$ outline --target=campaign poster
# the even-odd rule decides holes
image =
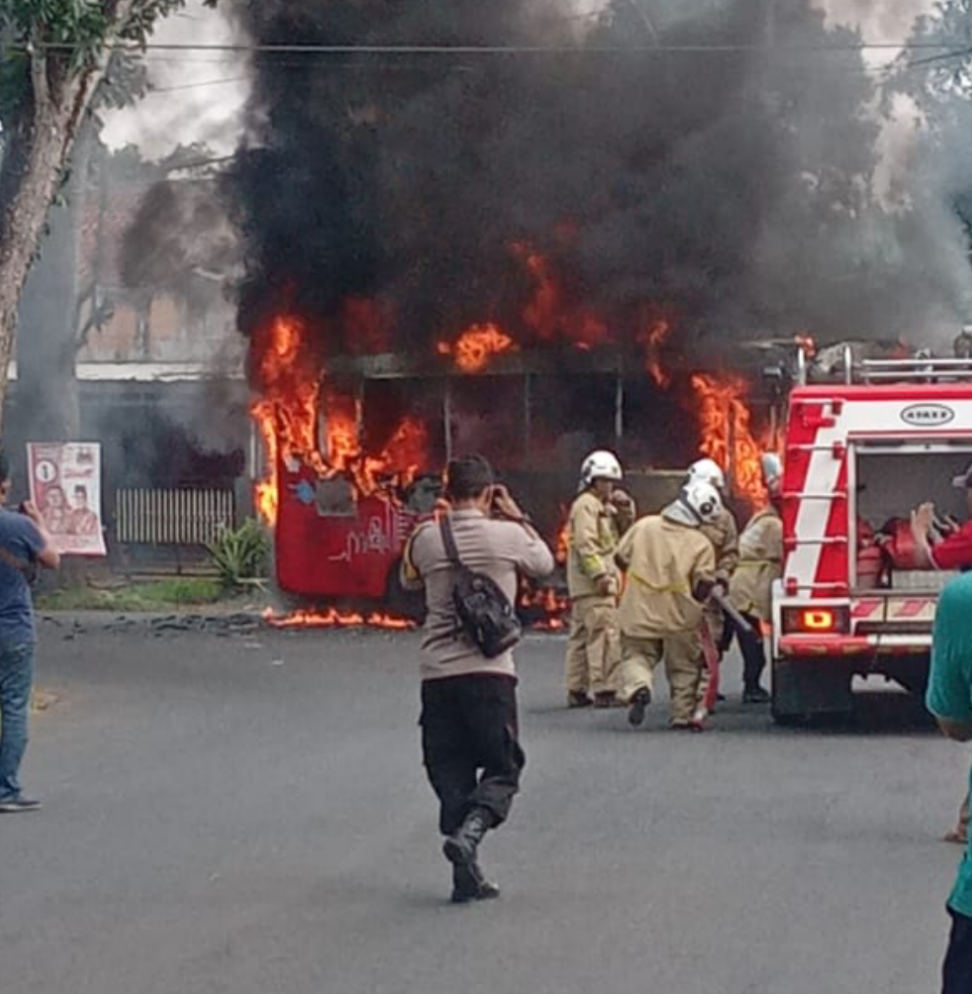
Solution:
[[[39,509],[56,549],[62,554],[104,556],[106,552],[101,517],[101,498],[100,443],[27,443],[31,499]]]

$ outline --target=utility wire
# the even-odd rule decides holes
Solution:
[[[755,53],[766,51],[801,52],[929,51],[950,50],[942,53],[942,58],[968,50],[956,48],[956,42],[942,41],[906,41],[880,42],[799,44],[774,43],[770,46],[755,43],[667,44],[634,46],[558,44],[550,45],[346,44],[154,43],[143,46],[117,44],[110,49],[133,53],[163,51],[184,51],[222,53],[254,53],[298,55],[494,55],[569,54],[637,54],[666,53],[684,54]],[[41,46],[48,51],[74,52],[79,46],[73,43],[46,43]],[[8,47],[26,52],[26,46],[21,44]]]

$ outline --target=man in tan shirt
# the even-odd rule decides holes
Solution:
[[[515,668],[512,650],[488,660],[459,626],[452,595],[457,573],[446,551],[438,521],[422,523],[410,537],[402,559],[402,583],[408,589],[424,589],[427,608],[421,672],[421,717],[423,760],[429,780],[440,802],[440,832],[446,836],[442,850],[453,865],[453,902],[460,903],[498,896],[498,888],[486,880],[478,864],[478,846],[487,830],[498,826],[507,818],[526,758],[518,742]],[[445,493],[451,527],[461,563],[472,571],[490,576],[512,604],[516,595],[518,570],[533,578],[549,574],[554,569],[554,556],[504,487],[494,485],[491,466],[480,456],[452,460],[447,467]]]
[[[591,703],[589,691],[593,692],[595,707],[609,707],[615,704],[621,652],[617,621],[618,571],[612,558],[621,536],[634,520],[635,508],[633,499],[615,485],[623,478],[621,465],[613,453],[601,449],[590,454],[582,463],[580,491],[569,512],[567,577],[571,608],[571,624],[566,653],[567,707],[588,707]]]
[[[683,487],[678,498],[657,515],[643,517],[621,539],[615,559],[628,574],[619,609],[622,649],[622,697],[630,706],[628,720],[634,727],[643,723],[646,706],[650,703],[654,669],[663,657],[671,695],[670,725],[674,728],[692,728],[702,671],[702,659],[699,632],[705,602],[714,584],[715,554],[711,543],[700,530],[701,524],[715,520],[723,507],[717,491],[709,483],[695,482]]]

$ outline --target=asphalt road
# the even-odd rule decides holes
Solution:
[[[531,636],[520,653],[522,720],[528,767],[510,823],[487,839],[483,861],[505,889],[501,900],[463,908],[448,905],[449,870],[440,853],[433,799],[419,762],[417,720],[417,636],[379,633],[265,633],[224,637],[205,633],[87,632],[76,637],[49,624],[42,629],[40,680],[59,700],[35,718],[24,783],[46,803],[36,815],[0,816],[0,990],[5,994],[576,994],[762,994],[935,992],[947,925],[943,906],[960,851],[937,840],[951,823],[962,792],[969,755],[914,720],[899,732],[900,700],[881,695],[862,726],[813,731],[773,729],[766,712],[738,705],[738,668],[727,676],[732,699],[705,735],[668,732],[658,703],[640,732],[628,729],[623,711],[569,713],[561,708],[561,640]]]

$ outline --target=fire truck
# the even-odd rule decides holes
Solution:
[[[966,494],[951,483],[972,461],[972,364],[966,359],[908,358],[861,358],[846,348],[837,381],[813,383],[802,352],[786,418],[783,491],[784,568],[773,594],[772,670],[772,712],[780,723],[851,710],[853,678],[879,675],[915,694],[923,694],[928,676],[932,626],[939,592],[952,574],[918,567],[911,538],[910,511],[922,502],[933,501],[939,514],[966,520]]]

